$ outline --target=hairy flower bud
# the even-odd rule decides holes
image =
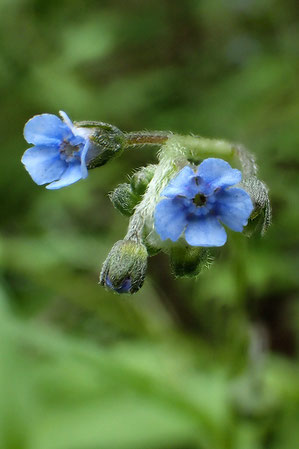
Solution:
[[[105,164],[110,160],[121,154],[125,146],[125,138],[123,133],[116,127],[110,124],[92,121],[84,121],[82,122],[77,122],[74,124],[78,127],[90,130],[90,147],[86,156],[86,163],[88,170]]]
[[[155,165],[149,165],[147,166],[142,168],[133,174],[130,180],[131,185],[132,189],[135,193],[139,195],[143,195],[144,194],[149,183],[153,177],[156,167]]]
[[[194,277],[198,275],[205,266],[206,268],[209,264],[210,254],[208,250],[204,248],[200,247],[182,246],[176,246],[170,249],[170,255],[171,267],[176,277]]]
[[[112,289],[118,293],[129,293],[133,294],[139,290],[143,284],[147,267],[147,258],[148,256],[146,248],[141,242],[130,240],[121,240],[115,243],[103,265],[100,277],[100,284]]]
[[[109,197],[114,207],[121,212],[124,216],[130,216],[134,213],[134,208],[141,198],[135,194],[132,190],[131,185],[127,183],[124,183],[117,186],[109,195]]]

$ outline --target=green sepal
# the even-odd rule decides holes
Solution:
[[[259,213],[248,220],[248,224],[244,229],[242,233],[248,237],[252,237],[253,235],[257,236],[261,236],[264,235],[265,230],[264,232],[265,215],[264,211],[260,211]]]
[[[176,277],[195,277],[201,272],[203,268],[208,267],[211,261],[210,252],[206,248],[198,247],[194,247],[187,245],[178,245],[180,246],[175,246],[170,249],[170,259],[171,267],[173,272]]]
[[[137,204],[140,200],[140,197],[135,194],[132,190],[131,185],[127,183],[119,184],[110,194],[109,192],[109,197],[114,207],[124,215],[126,216],[130,216],[134,213],[134,209]]]
[[[254,209],[249,219],[248,224],[244,230],[244,233],[249,236],[255,233],[259,233],[263,236],[271,224],[271,205],[269,197],[268,189],[265,183],[261,181],[254,175],[247,178],[242,181],[240,186],[249,194],[251,198],[253,203]]]
[[[161,250],[161,248],[153,245],[153,244],[150,243],[145,239],[144,243],[146,247],[149,257],[151,257],[157,255]]]

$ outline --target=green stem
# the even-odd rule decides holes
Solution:
[[[234,156],[235,152],[234,147],[231,143],[221,140],[204,138],[195,136],[188,136],[174,135],[167,140],[171,146],[171,142],[172,143],[181,147],[181,151],[183,150],[187,158],[191,158],[194,157],[195,159],[202,158],[209,156],[230,158]]]
[[[133,132],[125,133],[125,137],[127,146],[146,145],[161,145],[165,143],[171,135],[171,133],[169,132],[157,131],[143,131],[139,132]]]
[[[180,152],[183,150],[187,158],[204,158],[208,156],[220,156],[230,158],[236,154],[234,146],[226,141],[193,136],[185,136],[174,134],[170,132],[152,131],[142,131],[140,132],[131,132],[125,134],[125,138],[127,147],[143,145],[162,145],[167,142],[169,146],[178,146]]]

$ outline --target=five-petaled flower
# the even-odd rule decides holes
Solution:
[[[195,173],[190,166],[185,166],[178,174],[166,187],[160,195],[167,197],[157,204],[155,211],[155,228],[162,240],[169,239],[176,242],[183,232],[187,243],[192,246],[217,247],[225,244],[227,237],[226,232],[220,221],[234,231],[241,232],[253,210],[253,206],[250,196],[242,189],[233,186],[241,181],[242,175],[240,171],[231,167],[228,162],[217,158],[209,158],[200,163]]]
[[[22,157],[22,161],[33,180],[39,185],[50,183],[45,187],[48,189],[58,189],[62,187],[67,186],[83,178],[87,178],[88,172],[85,160],[90,144],[89,136],[91,131],[75,126],[64,111],[59,111],[63,120],[52,114],[46,114],[36,115],[27,122],[24,129],[24,136],[27,142],[34,145],[27,150]]]

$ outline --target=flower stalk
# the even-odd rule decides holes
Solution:
[[[196,277],[202,269],[210,264],[210,247],[222,247],[227,239],[226,227],[235,232],[251,235],[258,230],[263,234],[271,222],[271,208],[267,186],[258,179],[255,157],[243,147],[226,141],[190,135],[185,136],[166,131],[123,132],[113,125],[95,121],[72,122],[64,112],[60,112],[61,119],[51,114],[42,114],[34,117],[25,124],[24,135],[27,142],[33,145],[25,152],[22,161],[33,180],[40,185],[46,184],[48,189],[62,188],[87,177],[89,170],[104,166],[109,161],[129,150],[147,145],[159,147],[157,164],[143,167],[133,174],[128,183],[119,184],[109,196],[115,208],[124,215],[131,216],[126,236],[114,245],[103,265],[99,283],[119,293],[134,293],[139,290],[143,283],[147,266],[147,257],[162,250],[170,256],[172,269],[177,277],[185,276]]]

